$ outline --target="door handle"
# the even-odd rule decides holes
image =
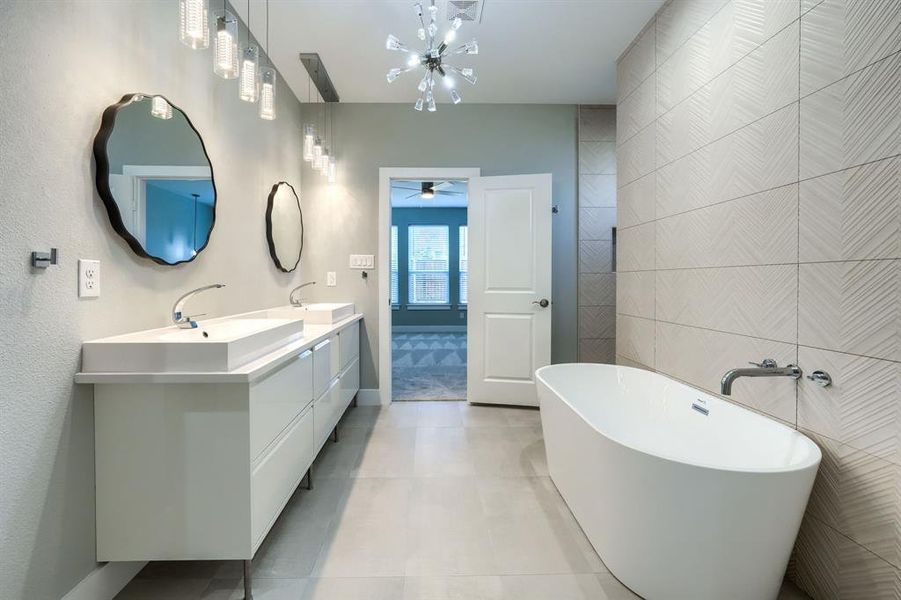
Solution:
[[[542,308],[546,308],[550,305],[550,301],[544,298],[541,299],[536,301],[532,301],[532,304],[540,306]]]

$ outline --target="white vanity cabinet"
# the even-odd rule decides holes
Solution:
[[[250,560],[359,389],[359,316],[333,326],[312,327],[308,336],[237,371],[224,373],[79,373],[80,383],[94,383],[95,440],[98,561],[222,559]]]

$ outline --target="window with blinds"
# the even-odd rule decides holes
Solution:
[[[410,305],[449,304],[449,226],[429,226],[412,225],[408,228],[409,242],[409,276],[408,301]]]
[[[399,304],[399,278],[398,239],[398,230],[397,226],[391,226],[390,253],[390,302],[393,306]]]
[[[459,304],[468,304],[468,227],[464,225],[459,227]]]

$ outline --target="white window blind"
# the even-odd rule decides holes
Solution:
[[[467,304],[468,300],[468,227],[465,225],[459,227],[459,288],[460,304]]]
[[[393,306],[399,304],[398,262],[398,230],[397,226],[391,226],[390,255],[390,302]]]
[[[449,228],[445,226],[410,226],[408,230],[409,240],[409,277],[408,300],[409,304],[449,304]]]

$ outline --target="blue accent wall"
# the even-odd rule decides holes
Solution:
[[[148,181],[146,185],[145,203],[146,234],[145,245],[148,253],[171,262],[191,259],[192,251],[203,247],[209,235],[213,217],[213,209],[211,203],[202,198],[198,199],[195,218],[194,198],[189,194],[177,193],[178,186],[170,180],[165,187],[156,185]]]
[[[467,224],[467,208],[393,208],[392,213],[392,225],[398,227],[398,290],[399,308],[392,311],[392,325],[408,327],[415,326],[431,327],[446,326],[465,326],[467,322],[467,311],[459,306],[459,227]],[[448,308],[408,308],[408,229],[409,225],[445,225],[449,226],[450,294],[450,304]]]

